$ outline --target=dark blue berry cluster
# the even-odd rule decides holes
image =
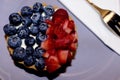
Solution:
[[[6,24],[3,28],[4,31],[6,36],[8,37],[7,41],[8,45],[11,49],[13,49],[12,57],[14,61],[20,62],[20,61],[24,62],[24,65],[29,66],[35,65],[33,66],[35,66],[37,70],[41,70],[45,67],[45,63],[43,57],[42,59],[42,54],[46,51],[40,47],[41,42],[42,42],[47,38],[46,33],[46,29],[47,31],[48,26],[45,22],[46,19],[50,19],[54,12],[54,10],[53,6],[49,5],[45,6],[42,5],[42,3],[37,2],[32,6],[34,7],[25,6],[21,8],[20,13],[14,13],[10,14],[9,19],[9,24]]]

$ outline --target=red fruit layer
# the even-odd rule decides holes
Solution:
[[[56,71],[58,69],[63,65],[64,65],[68,62],[71,62],[73,55],[70,53],[72,53],[76,50],[77,46],[77,38],[76,34],[77,35],[75,31],[75,25],[73,20],[69,20],[68,14],[66,10],[62,9],[58,9],[53,15],[52,19],[51,21],[47,20],[46,21],[46,22],[49,26],[49,28],[48,28],[46,33],[48,37],[43,43],[42,41],[41,47],[45,49],[46,51],[43,55],[44,59],[45,57],[45,62],[47,67],[47,71],[51,73],[52,72]]]

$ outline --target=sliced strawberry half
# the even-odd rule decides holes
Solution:
[[[49,58],[50,54],[47,52],[45,52],[45,54],[44,52],[42,56],[45,58]]]
[[[71,41],[69,38],[65,37],[64,38],[58,39],[55,40],[55,48],[58,49],[68,49],[69,45],[70,47]]]
[[[76,32],[74,32],[70,34],[71,38],[72,38],[74,43],[77,43],[78,41],[78,37]]]
[[[51,56],[47,59],[45,59],[45,62],[47,67],[47,71],[50,73],[54,72],[62,66],[59,64],[59,61],[57,57],[55,56]]]
[[[64,20],[69,19],[69,17],[67,11],[63,9],[58,9],[53,15],[53,16],[52,20],[55,25],[60,25],[58,24],[64,21]]]
[[[75,31],[75,25],[73,20],[70,20],[68,24],[68,28],[69,28],[73,31]]]
[[[63,28],[66,33],[70,34],[74,29],[73,28],[68,25],[70,25],[70,21],[69,20],[65,20],[64,25],[63,23]]]
[[[62,24],[62,22],[60,26],[56,26],[54,29],[54,34],[55,34],[57,38],[62,38],[66,36],[68,34],[63,30],[63,26],[61,26]]]
[[[71,43],[69,47],[70,51],[76,51],[77,47],[77,43]]]
[[[69,50],[59,50],[57,54],[58,58],[59,61],[61,65],[63,65],[67,63],[69,58],[70,61],[72,58]]]
[[[50,73],[52,73],[59,69],[61,66],[60,64],[51,64],[47,65],[47,71]]]
[[[54,49],[54,40],[50,38],[48,38],[43,42],[41,44],[41,48],[45,49],[46,50]]]

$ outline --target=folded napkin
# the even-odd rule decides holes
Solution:
[[[90,6],[86,0],[59,0],[62,4],[68,8],[74,15],[88,27],[100,40],[117,53],[120,54],[120,38],[112,33],[106,26],[101,19],[100,16],[94,8],[91,5]],[[120,10],[119,6],[120,8],[119,4],[120,6],[119,0],[90,0],[97,5],[102,8],[111,10],[115,12],[120,15]]]

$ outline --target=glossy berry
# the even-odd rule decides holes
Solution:
[[[33,55],[35,56],[33,57],[40,58],[41,58],[43,53],[46,51],[44,50],[39,46],[37,47],[36,47]]]
[[[33,54],[34,52],[34,50],[32,46],[27,46],[26,49],[26,54],[29,56]]]
[[[39,25],[39,29],[42,33],[46,33],[46,31],[48,27],[47,23],[42,23]]]
[[[38,12],[42,13],[43,11],[43,7],[42,3],[36,2],[33,6],[33,10],[34,12]]]
[[[32,9],[28,6],[24,6],[21,10],[21,15],[24,17],[31,17],[33,13]]]
[[[25,49],[21,47],[17,47],[13,52],[12,57],[13,59],[19,61],[23,61],[26,55],[26,50]]]
[[[17,32],[19,37],[22,39],[28,37],[30,32],[28,28],[24,26],[20,27],[19,27]]]
[[[49,5],[45,7],[44,10],[45,13],[50,16],[53,15],[54,11],[54,10],[53,6]]]
[[[39,24],[41,15],[39,14],[41,13],[34,13],[31,18],[34,25],[35,24]]]
[[[6,35],[10,36],[16,34],[17,30],[18,29],[14,28],[16,27],[9,24],[6,24],[3,28],[4,31]]]
[[[31,18],[27,17],[22,19],[22,24],[25,26],[29,27],[32,23],[32,22]]]
[[[10,24],[17,26],[20,24],[21,24],[22,20],[21,21],[21,16],[17,13],[12,13],[9,17]]]
[[[35,39],[32,37],[27,37],[25,40],[25,44],[28,46],[33,46],[35,43]]]
[[[30,32],[33,36],[34,35],[38,34],[39,30],[37,25],[32,25],[30,28]]]
[[[35,67],[40,71],[42,71],[43,70],[45,66],[45,62],[44,62],[43,58],[41,58],[37,60],[35,64]]]
[[[36,35],[36,40],[38,44],[39,44],[45,40],[46,40],[47,36],[45,35],[40,32]]]
[[[35,63],[35,59],[31,56],[27,56],[24,60],[24,64],[27,66],[31,66]]]
[[[50,20],[50,16],[46,15],[42,16],[41,15],[40,21],[42,22],[46,22],[44,21],[48,19],[49,20]]]
[[[17,36],[15,35],[11,36],[8,38],[8,45],[12,48],[20,47],[22,43],[21,39]]]

